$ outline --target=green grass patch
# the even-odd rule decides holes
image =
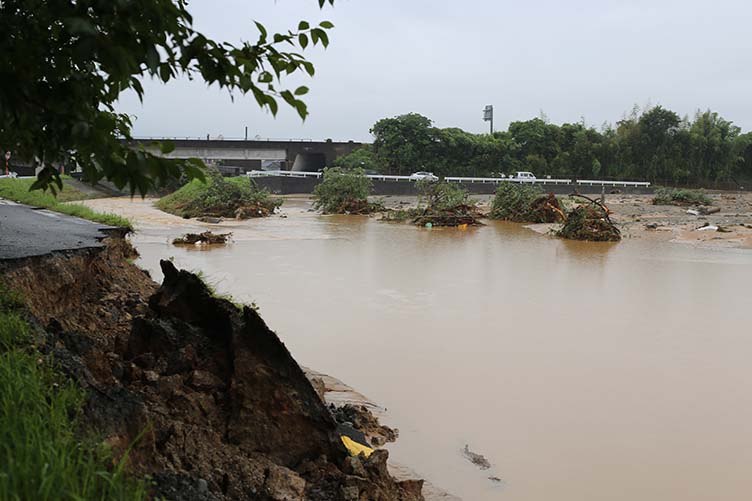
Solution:
[[[49,359],[34,349],[30,327],[22,315],[20,299],[0,284],[0,500],[135,500],[146,499],[147,487],[144,482],[129,478],[124,471],[124,460],[114,465],[111,453],[105,446],[79,436],[81,408],[84,400],[84,392],[58,373]]]
[[[108,225],[133,229],[132,223],[126,218],[112,214],[98,212],[83,205],[68,202],[92,198],[64,181],[64,187],[56,196],[48,191],[36,190],[29,190],[35,179],[0,179],[0,197],[20,203],[38,207],[42,207],[57,212]]]
[[[677,205],[681,206],[694,205],[712,205],[712,199],[702,192],[694,190],[684,189],[660,188],[656,190],[653,205]]]
[[[181,217],[190,218],[205,216],[228,217],[239,217],[243,218],[267,216],[271,214],[282,204],[282,200],[271,196],[268,190],[258,188],[246,177],[224,178],[215,173],[207,177],[206,182],[195,179],[183,186],[175,192],[160,199],[155,205],[161,210]]]

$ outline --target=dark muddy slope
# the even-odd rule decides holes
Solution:
[[[36,258],[0,265],[0,275],[23,292],[31,311],[46,331],[45,349],[52,353],[63,370],[89,391],[85,420],[119,452],[132,445],[129,468],[136,474],[154,477],[154,494],[170,499],[369,500],[421,500],[422,481],[395,482],[386,469],[387,451],[377,451],[368,459],[350,457],[339,440],[334,419],[289,352],[254,309],[238,307],[226,300],[214,297],[198,277],[163,261],[164,283],[158,288],[142,271],[125,261],[125,244],[111,241],[104,249]]]

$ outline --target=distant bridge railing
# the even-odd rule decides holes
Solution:
[[[571,185],[590,186],[631,187],[649,187],[651,182],[591,180],[580,180],[539,178],[534,180],[516,179],[511,177],[505,178],[470,177],[452,177],[448,176],[443,179],[448,182],[462,183],[497,184],[508,182],[524,184],[547,185]],[[265,171],[253,170],[246,173],[248,177],[282,177],[305,178],[321,178],[322,172],[287,171]],[[416,181],[409,176],[383,175],[366,175],[370,179],[386,181]]]

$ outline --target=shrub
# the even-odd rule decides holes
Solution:
[[[502,182],[498,188],[492,203],[491,218],[517,222],[538,223],[544,223],[561,222],[566,218],[558,200],[553,194],[546,194],[538,187],[531,185],[526,185],[507,182]]]
[[[420,195],[419,204],[424,203],[429,210],[436,211],[451,209],[463,205],[475,205],[475,202],[471,200],[468,192],[458,186],[444,182],[437,182],[423,179],[416,182],[416,187]]]
[[[315,188],[313,193],[314,199],[314,208],[321,211],[325,214],[366,214],[378,210],[380,206],[368,203],[368,199],[372,186],[372,182],[365,174],[364,170],[359,168],[346,170],[337,167],[324,169],[323,179]]]
[[[656,190],[653,205],[712,205],[712,200],[705,194],[699,191],[684,189],[660,188]]]
[[[182,217],[189,218],[205,216],[228,217],[260,217],[269,215],[282,204],[282,200],[271,196],[267,190],[256,187],[252,180],[246,177],[239,177],[226,180],[216,171],[210,171],[206,181],[194,180],[184,186],[175,192],[160,199],[156,204],[159,209]]]
[[[422,179],[415,184],[420,194],[417,208],[391,211],[384,215],[383,220],[393,222],[400,222],[409,220],[415,225],[448,226],[463,226],[479,225],[482,215],[477,207],[476,201],[471,200],[467,191],[457,186],[443,182],[434,182]]]

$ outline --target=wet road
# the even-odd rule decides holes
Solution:
[[[103,231],[111,227],[42,209],[37,209],[0,199],[0,260],[17,259],[48,254],[57,251],[102,247],[101,239],[105,236]]]

